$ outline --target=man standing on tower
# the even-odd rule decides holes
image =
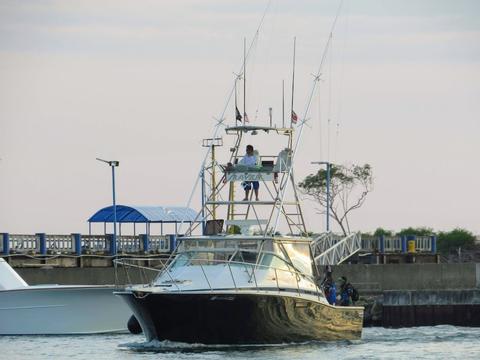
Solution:
[[[246,155],[241,159],[239,163],[246,166],[255,167],[258,165],[258,157],[255,153],[252,145],[246,145]],[[259,200],[258,193],[259,185],[259,181],[243,181],[242,185],[245,191],[245,197],[243,201],[249,201],[249,193],[253,186],[254,193],[257,202]]]

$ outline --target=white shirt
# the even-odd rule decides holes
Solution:
[[[246,155],[240,160],[240,164],[248,166],[256,166],[257,164],[257,158],[255,155],[249,156],[250,155]]]

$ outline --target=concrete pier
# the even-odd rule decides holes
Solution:
[[[352,265],[342,265],[332,266],[334,279],[336,279],[341,276],[347,277],[348,281],[355,285],[362,294],[378,294],[388,290],[426,290],[471,289],[480,288],[480,263],[444,263],[440,264],[401,264],[367,265],[360,264]]]
[[[355,265],[341,265],[333,266],[334,280],[343,275],[364,295],[375,295],[391,290],[419,291],[423,290],[480,289],[480,263],[461,263],[457,264],[421,264]],[[40,261],[33,266],[29,262],[27,267],[21,261],[17,260],[9,262],[21,276],[31,284],[47,283],[70,284],[111,284],[114,280],[114,269],[110,266],[106,267],[102,266],[98,267],[92,266],[82,267],[63,267],[61,262],[53,261],[45,264]],[[89,260],[85,257],[84,262],[94,266],[93,259]],[[162,257],[165,262],[166,257]]]
[[[383,304],[382,325],[386,327],[397,327],[430,326],[444,324],[463,326],[480,326],[480,290],[472,289],[465,289],[463,290],[434,290],[412,291],[385,291],[383,294]]]
[[[365,306],[365,324],[372,326],[399,327],[422,326],[430,326],[444,324],[463,326],[480,326],[480,263],[457,263],[453,264],[396,264],[374,265],[339,265],[333,267],[335,279],[343,275],[360,291],[360,300],[359,305]]]

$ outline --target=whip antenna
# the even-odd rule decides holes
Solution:
[[[294,163],[294,161],[301,138],[311,103],[317,84],[320,79],[321,73],[326,56],[333,34],[339,16],[343,5],[343,0],[342,0],[339,5],[336,15],[331,27],[329,37],[325,46],[317,73],[314,77],[311,92],[306,105],[303,117],[301,119],[301,123],[299,127],[299,132],[292,152],[291,159],[291,165],[288,171],[288,175],[286,176],[284,181],[280,184],[280,189],[281,193],[280,198],[280,204],[278,209],[282,209],[283,207],[287,186],[286,186],[289,180]],[[277,210],[276,218],[272,233],[275,233],[277,230],[279,218],[281,211]]]
[[[291,103],[291,110],[290,123],[290,127],[294,126],[293,125],[294,107],[294,103],[295,75],[295,65],[296,45],[296,37],[294,37],[293,57],[292,79],[292,84]]]
[[[270,7],[272,0],[269,0],[260,20],[254,36],[250,44],[247,52],[244,58],[243,62],[246,62],[255,43],[258,39],[260,30],[262,27],[267,13]],[[211,151],[211,147],[208,147],[203,159],[200,170],[191,192],[187,203],[187,207],[190,207],[191,203],[197,187],[200,181],[204,167],[209,156]],[[216,138],[219,130],[223,122],[224,117],[234,92],[235,88],[235,83],[234,83],[229,93],[224,107],[218,119],[220,119],[215,126],[215,129],[212,138]],[[184,220],[180,224],[179,233],[183,226]],[[241,70],[244,66],[242,63]]]

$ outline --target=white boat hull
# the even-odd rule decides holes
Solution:
[[[127,323],[132,313],[126,304],[119,298],[113,295],[113,286],[53,286],[31,286],[23,288],[0,291],[0,335],[32,335],[55,334],[86,334],[116,332],[127,332]]]

